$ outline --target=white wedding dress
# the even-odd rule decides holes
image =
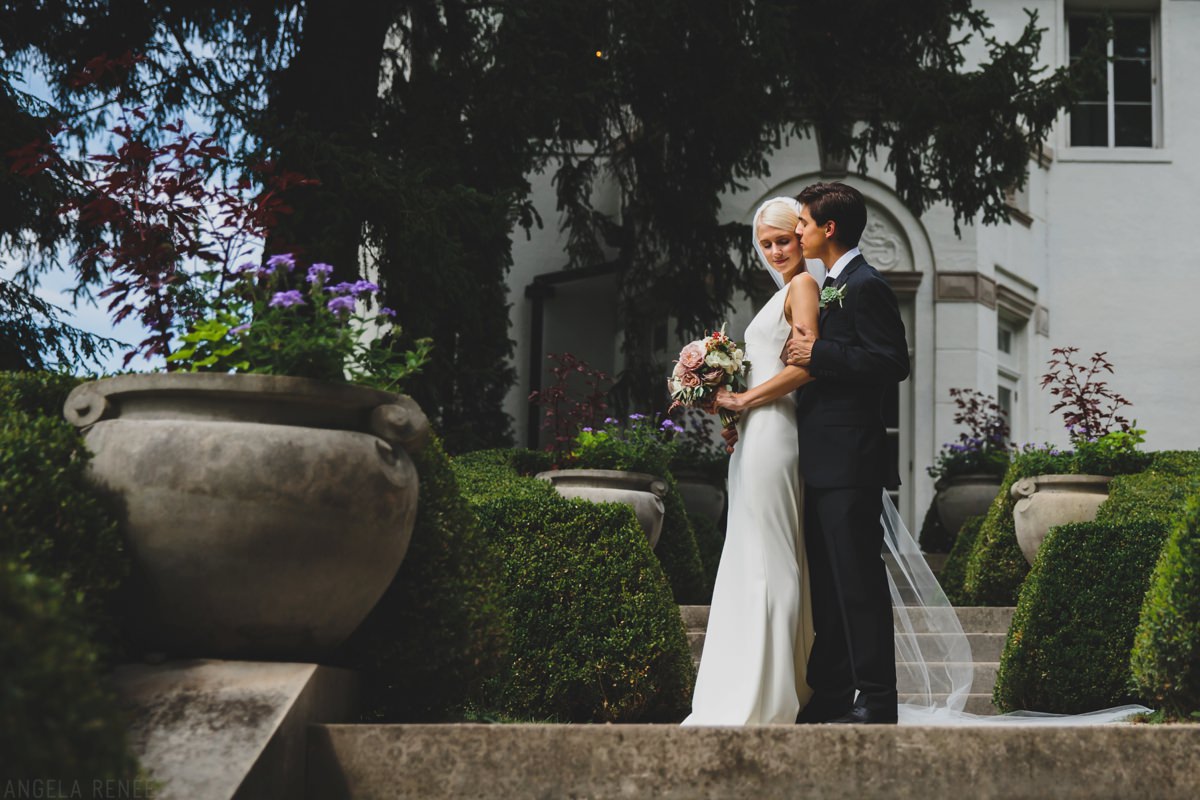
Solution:
[[[694,691],[692,712],[683,725],[737,725],[792,724],[810,694],[804,676],[813,637],[802,529],[802,487],[798,469],[797,429],[794,397],[790,394],[744,413],[738,424],[739,441],[729,462],[727,531],[714,589],[703,653]],[[745,356],[751,365],[746,382],[752,387],[770,379],[784,367],[779,357],[790,330],[784,316],[786,286],[774,295],[745,330]]]

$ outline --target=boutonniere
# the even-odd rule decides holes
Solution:
[[[826,287],[821,290],[819,298],[819,308],[823,309],[835,301],[840,309],[843,306],[846,295],[846,284],[839,287]]]

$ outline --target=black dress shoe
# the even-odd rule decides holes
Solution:
[[[828,720],[826,724],[897,724],[897,715],[894,711],[890,715],[862,707],[856,706],[847,713],[841,716]]]
[[[835,700],[827,700],[820,696],[814,696],[810,701],[799,713],[796,720],[796,724],[823,724],[842,716],[852,709],[852,694]]]

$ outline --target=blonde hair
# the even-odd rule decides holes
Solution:
[[[766,270],[778,287],[783,287],[782,278],[771,266],[759,242],[758,227],[763,226],[794,232],[799,224],[799,215],[802,205],[793,197],[781,196],[766,201],[757,209],[753,218],[751,236],[754,249],[759,257],[760,263]],[[808,271],[805,262],[801,259],[801,270]]]
[[[799,212],[796,201],[791,198],[775,198],[764,203],[756,216],[757,220],[755,234],[757,237],[757,226],[765,226],[785,230],[793,233],[799,224]]]

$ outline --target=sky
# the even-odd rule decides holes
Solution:
[[[61,317],[62,321],[88,332],[116,339],[126,343],[128,347],[115,349],[111,355],[96,364],[72,365],[75,371],[96,371],[102,373],[128,370],[147,371],[164,367],[166,362],[160,357],[149,360],[137,355],[127,368],[123,364],[125,353],[147,336],[147,329],[134,318],[128,318],[118,325],[113,325],[106,307],[108,301],[101,299],[73,307],[71,293],[76,279],[70,267],[70,250],[65,248],[58,255],[62,268],[41,275],[34,291],[38,296],[66,311]],[[14,83],[25,92],[49,102],[53,101],[49,87],[44,77],[33,67],[27,67]],[[12,259],[7,252],[0,251],[0,277],[11,279],[21,265]],[[108,135],[99,135],[89,142],[89,149],[94,152],[106,150]],[[185,114],[185,125],[192,130],[204,130],[204,121],[197,116]]]

